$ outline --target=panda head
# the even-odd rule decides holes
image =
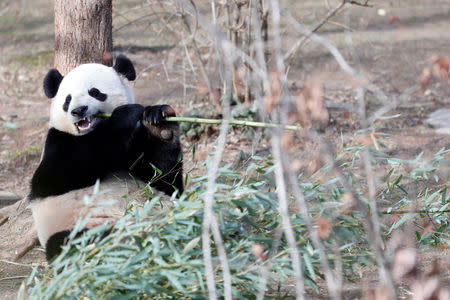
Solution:
[[[134,94],[128,82],[136,78],[135,68],[129,59],[123,55],[119,55],[114,66],[110,67],[100,64],[91,63],[81,65],[72,70],[64,77],[55,68],[49,71],[44,79],[44,91],[47,97],[54,98],[51,105],[50,118],[50,126],[58,130],[74,135],[82,135],[87,133],[94,129],[97,124],[102,120],[95,116],[100,113],[110,113],[117,107],[126,104],[130,104],[134,103]]]

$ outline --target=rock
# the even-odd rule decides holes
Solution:
[[[0,208],[8,206],[13,204],[22,198],[12,193],[0,189]]]
[[[437,110],[430,114],[429,118],[426,120],[427,124],[428,124],[436,128],[436,132],[442,134],[450,134],[450,108],[445,108]]]

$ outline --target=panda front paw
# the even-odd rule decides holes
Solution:
[[[111,122],[113,126],[116,126],[121,128],[134,130],[136,127],[144,111],[144,106],[137,104],[126,104],[128,105],[123,105],[116,108],[112,113],[109,121]]]
[[[165,118],[168,117],[176,116],[175,111],[171,106],[167,105],[157,105],[155,106],[149,106],[145,108],[143,115],[143,125],[147,128],[150,135],[166,141],[172,140],[173,138],[178,139],[178,124],[174,122],[169,122],[165,121]]]
[[[154,106],[147,106],[144,111],[143,118],[144,122],[150,123],[152,125],[157,125],[164,122],[164,118],[172,116],[176,116],[175,111],[170,105],[158,105]]]

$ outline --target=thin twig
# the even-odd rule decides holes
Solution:
[[[360,74],[352,67],[349,64],[344,58],[336,46],[331,43],[326,39],[312,32],[307,28],[294,19],[288,11],[282,9],[282,14],[293,27],[297,30],[303,35],[308,36],[308,38],[326,48],[335,59],[343,71],[347,73],[361,86],[374,93],[383,103],[387,103],[389,99],[383,91],[378,87],[365,78],[360,76]]]
[[[185,14],[183,12],[181,15],[183,22],[187,28],[190,33],[191,34],[189,38],[192,42],[193,47],[195,51],[195,53],[200,64],[199,65],[202,78],[211,96],[213,93],[210,81],[208,75],[207,77],[206,68],[206,63],[203,61],[201,53],[196,41],[195,37],[198,29],[198,21],[197,14],[198,14],[197,10],[193,1],[191,1],[191,3],[195,10],[195,24],[193,30],[191,27],[187,19]],[[183,39],[183,44],[186,50],[186,54],[189,55],[188,52],[185,41],[185,39]],[[190,57],[188,57],[190,64],[192,64],[190,60]]]
[[[386,93],[369,81],[353,68],[349,65],[335,45],[334,45],[322,37],[312,32],[294,19],[288,11],[282,10],[282,14],[292,26],[302,34],[312,40],[325,47],[334,57],[342,69],[352,77],[356,82],[360,86],[375,94],[376,96],[384,105],[378,110],[368,119],[368,123],[370,124],[387,112],[393,109],[414,93],[419,90],[419,86],[415,85],[409,88],[401,95],[392,99],[386,95]]]
[[[161,14],[170,15],[169,13],[165,12],[158,12],[156,13],[152,13],[146,14],[137,18],[132,20],[128,20],[128,19],[124,17],[128,22],[124,24],[113,30],[113,32],[114,34],[124,28],[132,24],[134,24],[141,20],[142,20],[146,18]]]
[[[279,209],[284,233],[289,246],[291,259],[296,281],[295,287],[297,300],[304,299],[305,294],[304,279],[302,268],[302,264],[299,251],[297,245],[293,228],[290,219],[288,205],[287,192],[282,161],[280,134],[280,130],[274,130],[272,137],[272,152],[274,156],[275,164],[275,177],[277,185],[277,192],[279,200]],[[270,5],[272,9],[272,27],[274,48],[276,56],[276,62],[277,68],[280,73],[280,83],[282,88],[281,95],[281,104],[283,108],[287,107],[289,99],[289,92],[285,72],[285,68],[282,53],[282,48],[280,26],[280,8],[278,0],[271,0]],[[272,113],[274,120],[279,121],[280,117],[276,109]],[[281,118],[286,118],[286,115],[281,115]]]
[[[204,209],[205,213],[202,228],[202,241],[205,266],[205,273],[207,278],[207,282],[209,294],[209,299],[217,299],[213,269],[212,264],[210,238],[210,229],[212,229],[221,262],[224,279],[224,285],[225,299],[231,299],[231,278],[229,269],[218,223],[213,211],[214,195],[216,187],[215,182],[218,173],[218,169],[221,161],[225,146],[228,127],[228,121],[225,119],[221,127],[216,149],[211,166],[208,173],[207,189],[205,194],[204,201],[205,205]]]
[[[350,4],[358,6],[367,7],[374,7],[371,5],[367,3],[371,0],[369,0],[364,1],[364,3],[362,3],[357,1],[349,0],[344,0],[344,2]]]
[[[231,273],[229,267],[225,248],[223,243],[219,226],[213,210],[214,199],[214,195],[216,188],[216,180],[220,164],[225,147],[228,127],[229,125],[228,120],[230,117],[231,81],[231,56],[222,42],[216,42],[215,44],[218,52],[223,54],[225,59],[222,61],[225,74],[225,81],[226,87],[224,90],[226,96],[223,103],[224,121],[221,126],[215,153],[208,174],[207,188],[205,193],[204,202],[204,217],[202,225],[202,241],[205,269],[205,273],[207,280],[209,299],[217,299],[213,266],[212,264],[211,249],[210,230],[212,229],[214,239],[217,249],[222,270],[224,285],[224,298],[228,300],[232,300],[232,292]],[[211,1],[212,10],[214,10],[215,4],[214,0]]]
[[[368,119],[368,124],[371,124],[388,112],[393,109],[397,107],[399,104],[407,99],[412,95],[417,92],[420,91],[420,87],[417,83],[416,85],[410,87],[405,90],[400,96],[394,97],[393,97],[392,101],[389,101],[384,105],[372,114]]]
[[[335,279],[329,264],[328,259],[323,246],[320,240],[317,230],[314,226],[310,214],[308,210],[308,205],[302,192],[298,184],[298,181],[294,173],[291,168],[286,168],[288,172],[288,177],[289,181],[294,193],[300,212],[310,234],[311,239],[314,246],[318,252],[320,260],[321,265],[325,276],[325,279],[331,298],[336,300],[341,299],[341,287]],[[284,165],[289,166],[290,164],[289,160],[286,154],[284,161]]]
[[[263,300],[265,295],[267,283],[273,263],[273,259],[276,253],[281,240],[282,235],[283,231],[281,227],[280,226],[276,229],[274,237],[274,242],[273,242],[269,253],[268,258],[263,264],[261,267],[261,274],[259,287],[257,296],[256,297],[257,300]]]
[[[27,278],[27,276],[14,276],[10,277],[6,277],[0,278],[0,281],[10,280],[23,279]]]
[[[389,269],[387,257],[383,250],[383,245],[380,222],[378,213],[378,209],[376,199],[376,182],[370,155],[369,148],[366,146],[362,152],[362,159],[367,180],[370,212],[370,222],[371,230],[369,230],[369,237],[372,244],[372,248],[374,249],[376,262],[377,262],[379,275],[382,282],[388,290],[391,299],[396,299],[396,291],[395,284]],[[366,113],[365,90],[363,86],[356,87],[357,97],[359,104],[359,111],[361,126],[363,130],[368,130],[369,123],[368,122]],[[346,39],[347,45],[354,60],[359,65],[360,75],[364,73],[359,56],[356,51],[351,36],[347,30],[346,33]],[[349,16],[347,10],[346,19],[349,24]]]
[[[311,31],[313,33],[315,32],[323,26],[330,19],[343,7],[344,7],[346,2],[345,0],[340,3],[334,8],[328,12],[326,16],[318,23],[317,23]],[[295,43],[293,47],[284,55],[284,60],[287,61],[291,59],[304,44],[309,37],[305,35]]]
[[[304,299],[305,290],[304,287],[304,283],[302,267],[302,263],[300,258],[299,251],[290,219],[288,205],[286,186],[283,173],[283,168],[281,158],[281,150],[280,139],[278,135],[274,134],[272,137],[272,152],[274,156],[275,164],[275,175],[279,205],[279,210],[280,212],[283,230],[288,244],[293,268],[296,279],[295,289],[296,287],[296,300]]]
[[[31,265],[19,263],[12,261],[1,259],[0,258],[0,262],[1,262],[14,265],[19,266],[33,268],[33,266]]]
[[[196,14],[196,11],[192,4],[186,2],[182,0],[173,0],[181,6],[188,12],[193,15],[196,15],[199,23],[205,30],[207,34],[211,36],[214,40],[216,44],[220,44],[222,49],[227,52],[227,59],[234,61],[238,57],[242,59],[252,70],[258,77],[257,78],[263,82],[265,88],[269,87],[270,83],[267,72],[259,67],[257,63],[243,51],[235,46],[232,42],[228,40],[226,36],[216,24],[211,22],[204,17],[200,14]],[[219,69],[220,74],[222,74],[220,67]],[[219,55],[219,60],[221,57]]]

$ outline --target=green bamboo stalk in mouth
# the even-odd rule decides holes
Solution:
[[[281,129],[297,131],[302,129],[302,127],[297,125],[288,125],[269,123],[251,121],[243,120],[230,119],[229,122],[230,125],[241,126],[257,127],[264,128],[281,128]],[[215,124],[220,125],[225,121],[221,119],[210,119],[194,117],[166,117],[164,121],[173,122],[184,122],[204,124]],[[111,114],[104,113],[99,115],[101,117],[110,117]]]

